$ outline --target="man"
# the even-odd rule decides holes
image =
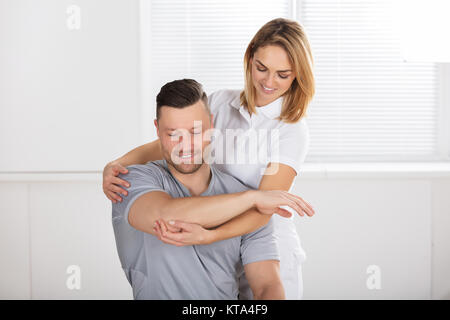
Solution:
[[[255,299],[285,299],[284,292],[279,276],[279,256],[271,222],[251,233],[242,236],[211,243],[205,240],[206,245],[176,246],[164,243],[157,238],[155,228],[157,220],[171,221],[180,220],[200,225],[205,228],[214,228],[254,207],[263,214],[277,213],[283,216],[290,213],[278,207],[285,205],[297,206],[295,196],[283,191],[266,191],[250,190],[236,179],[208,165],[203,159],[203,153],[210,141],[205,137],[212,128],[212,116],[209,111],[207,98],[200,84],[193,80],[185,79],[171,82],[162,87],[157,97],[157,117],[155,122],[164,160],[129,166],[127,179],[130,183],[127,197],[121,202],[113,203],[112,218],[119,257],[127,278],[133,289],[134,299],[238,299],[239,276],[244,272],[249,283]]]

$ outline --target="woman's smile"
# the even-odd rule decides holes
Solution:
[[[273,94],[276,90],[276,88],[271,88],[267,87],[262,84],[261,85],[262,91],[266,94]]]

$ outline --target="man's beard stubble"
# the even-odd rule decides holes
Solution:
[[[200,164],[193,162],[195,163],[183,164],[184,163],[177,164],[173,162],[169,153],[165,150],[163,150],[163,154],[165,159],[167,163],[180,173],[185,174],[192,174],[199,170],[204,163],[203,155],[201,158],[201,162]]]

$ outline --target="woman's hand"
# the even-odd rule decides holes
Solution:
[[[160,219],[155,222],[154,232],[156,232],[158,239],[165,243],[177,246],[198,245],[202,245],[209,244],[214,242],[214,231],[206,229],[199,225],[198,224],[188,223],[180,221],[171,221],[168,223],[161,219]]]
[[[129,173],[127,169],[118,163],[112,162],[106,165],[103,171],[103,191],[109,200],[110,199],[114,204],[118,201],[122,202],[122,198],[117,194],[122,194],[126,196],[128,192],[119,186],[121,185],[125,187],[129,187],[131,185],[125,180],[121,179],[117,177],[120,173],[124,174]]]
[[[258,211],[263,214],[278,214],[283,217],[290,217],[293,215],[287,210],[280,207],[284,206],[288,206],[297,212],[300,216],[304,216],[305,212],[309,216],[314,216],[314,211],[312,206],[300,197],[288,192],[280,190],[269,190],[265,191],[261,190],[252,190],[253,200],[255,206]]]

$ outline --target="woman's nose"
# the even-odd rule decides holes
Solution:
[[[271,88],[272,88],[274,83],[274,78],[273,80],[272,76],[268,76],[266,79],[265,84],[266,87]]]

